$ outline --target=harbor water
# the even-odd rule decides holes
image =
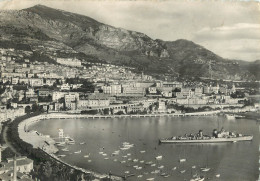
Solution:
[[[257,180],[258,176],[258,165],[259,123],[254,120],[242,119],[227,120],[224,116],[206,116],[204,117],[167,117],[145,118],[129,118],[89,119],[51,119],[38,122],[29,127],[30,130],[36,130],[43,134],[49,135],[54,138],[58,138],[58,129],[63,129],[64,133],[75,139],[75,144],[59,147],[60,151],[56,155],[64,155],[61,159],[70,164],[101,173],[111,173],[120,176],[134,174],[126,180],[145,180],[152,177],[156,180],[190,180],[194,174],[203,175],[210,180],[249,181]],[[159,138],[164,138],[193,133],[197,133],[200,129],[205,134],[211,135],[214,128],[221,129],[222,127],[226,130],[244,134],[250,134],[254,136],[253,141],[231,143],[185,144],[159,144]],[[200,169],[204,166],[211,170],[204,172]],[[180,159],[187,159],[181,163]],[[61,150],[67,148],[66,152]],[[220,176],[218,179],[216,175]]]

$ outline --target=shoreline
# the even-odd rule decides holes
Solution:
[[[91,174],[96,177],[100,179],[109,177],[109,175],[107,174],[102,174],[94,171],[86,170],[86,169],[71,165],[70,164],[65,162],[60,159],[55,155],[53,154],[59,151],[57,147],[54,145],[55,141],[47,135],[39,134],[41,133],[35,134],[38,131],[35,131],[25,132],[25,125],[28,126],[35,123],[48,118],[47,114],[40,114],[42,115],[35,116],[27,119],[18,124],[18,133],[20,138],[25,142],[33,146],[33,148],[38,148],[42,150],[43,152],[57,161],[63,164],[72,168],[80,171],[86,174]],[[115,176],[111,175],[111,179],[118,181],[123,179],[119,176]],[[47,141],[50,144],[46,144]]]
[[[132,114],[114,115],[97,115],[81,114],[65,112],[59,112],[57,113],[53,112],[46,114],[46,117],[42,119],[60,119],[75,118],[77,119],[82,118],[86,118],[84,119],[91,118],[115,118],[134,117],[165,117],[163,116],[175,117],[194,116],[204,116],[215,115],[220,113],[222,112],[218,110],[216,111],[207,111],[201,112],[183,113],[170,113],[152,114]]]
[[[46,119],[68,119],[72,118],[77,119],[83,118],[81,119],[98,118],[113,118],[136,117],[156,117],[171,116],[175,117],[190,116],[211,116],[216,115],[220,113],[226,113],[223,111],[218,111],[220,110],[216,111],[199,112],[187,113],[181,113],[183,114],[178,113],[164,114],[166,113],[161,114],[157,114],[135,115],[105,115],[107,116],[101,115],[90,115],[66,113],[44,113],[24,120],[18,124],[18,134],[21,139],[25,142],[33,146],[33,148],[39,148],[52,158],[63,164],[87,174],[90,173],[94,175],[96,177],[101,179],[110,176],[107,174],[103,174],[93,171],[88,170],[71,165],[70,164],[63,161],[53,154],[59,151],[59,150],[55,145],[55,141],[48,135],[44,135],[36,131],[32,131],[26,132],[26,128],[30,125]],[[111,179],[116,180],[122,180],[124,176],[115,176],[111,175]],[[36,138],[37,139],[32,139],[32,138]]]

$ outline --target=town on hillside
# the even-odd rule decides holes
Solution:
[[[178,77],[170,79],[166,76],[161,80],[151,75],[147,75],[130,67],[101,63],[96,63],[80,60],[74,57],[68,58],[56,57],[56,63],[40,61],[33,61],[25,57],[32,52],[10,49],[6,49],[2,48],[0,51],[0,67],[1,71],[0,78],[0,105],[1,141],[2,147],[0,153],[0,180],[8,180],[16,178],[20,180],[33,180],[33,178],[47,178],[46,173],[39,172],[42,169],[51,167],[38,163],[35,166],[33,160],[25,156],[15,156],[15,148],[9,143],[7,138],[9,134],[7,125],[15,119],[36,113],[58,113],[113,117],[117,115],[126,116],[154,115],[158,116],[163,115],[171,115],[193,113],[216,111],[237,112],[254,112],[259,110],[259,103],[253,99],[254,95],[259,94],[259,82],[249,82],[225,80],[219,80],[207,78],[192,80],[182,79]],[[52,168],[62,169],[62,173],[66,173],[67,167],[62,166],[56,161],[50,160],[47,164],[53,164]],[[85,176],[75,171],[63,177],[68,178],[74,174]],[[47,159],[46,155],[42,155],[42,158]],[[92,174],[88,177],[95,178]],[[12,127],[8,129],[16,129]]]

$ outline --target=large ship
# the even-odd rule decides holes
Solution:
[[[175,136],[170,138],[162,139],[159,140],[160,143],[212,143],[229,142],[246,141],[250,141],[254,138],[253,137],[252,135],[247,135],[237,134],[233,132],[225,131],[222,127],[221,131],[219,131],[216,129],[213,130],[212,136],[204,135],[202,130],[198,131],[200,132],[196,134],[189,134],[191,135],[186,134],[183,136],[179,136],[175,137]]]

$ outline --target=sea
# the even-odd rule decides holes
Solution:
[[[55,119],[43,120],[30,126],[29,130],[36,130],[45,135],[49,135],[53,138],[58,138],[58,129],[63,129],[65,135],[68,135],[75,140],[75,144],[63,147],[59,147],[60,151],[56,155],[67,155],[60,159],[70,164],[100,173],[111,173],[118,176],[131,175],[127,180],[133,181],[153,178],[160,181],[185,180],[189,180],[196,174],[204,177],[209,180],[240,181],[254,181],[258,179],[259,155],[259,122],[247,119],[237,119],[229,120],[224,116],[207,116],[199,117],[157,117],[133,118],[129,117],[125,118],[89,119]],[[222,128],[238,133],[254,135],[253,141],[225,143],[167,144],[159,144],[159,138],[165,138],[192,133],[195,134],[202,130],[204,134],[211,135],[213,130]],[[201,168],[210,168],[209,172],[203,172]],[[69,151],[61,151],[66,147]],[[180,159],[187,159],[181,163]]]

